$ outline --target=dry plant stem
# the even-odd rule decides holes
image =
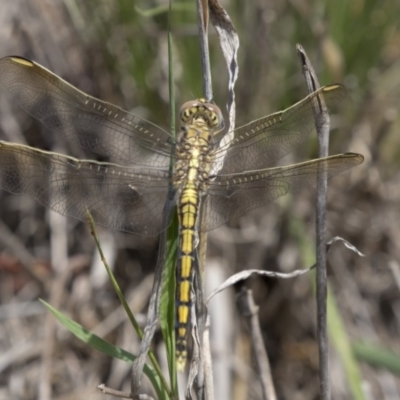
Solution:
[[[267,353],[266,352],[259,323],[258,314],[258,307],[255,303],[253,298],[252,291],[247,289],[244,287],[239,294],[237,300],[241,314],[246,319],[250,329],[251,341],[253,347],[261,384],[263,400],[275,400],[277,399],[275,390],[272,379],[270,366]]]
[[[51,400],[52,396],[51,382],[52,380],[52,356],[54,349],[54,343],[55,329],[56,322],[52,314],[48,312],[44,324],[43,350],[41,356],[42,357],[40,369],[39,390],[38,396],[39,400]],[[63,292],[63,288],[65,281],[62,276],[58,276],[53,282],[53,284],[50,295],[50,302],[54,307],[59,308],[61,302],[60,301],[59,294]]]
[[[210,19],[217,33],[223,55],[225,59],[228,72],[228,98],[227,107],[229,118],[229,124],[228,131],[232,132],[235,126],[235,117],[236,113],[235,98],[235,93],[234,89],[236,81],[238,77],[238,67],[237,56],[239,45],[239,39],[235,29],[229,16],[225,10],[220,5],[217,0],[208,0],[209,11]],[[226,134],[225,136],[228,141],[230,135]]]
[[[200,48],[202,71],[202,76],[203,94],[204,98],[208,100],[212,100],[213,96],[210,63],[208,41],[207,33],[208,21],[208,0],[196,0],[198,19],[198,26],[199,34]]]
[[[194,289],[191,294],[192,301],[191,320],[193,347],[192,359],[191,363],[190,374],[194,373],[192,377],[189,376],[189,381],[196,382],[196,396],[198,400],[206,400],[205,394],[206,388],[204,388],[210,384],[204,379],[213,374],[212,373],[211,365],[208,365],[210,369],[207,374],[205,370],[204,357],[204,346],[203,342],[204,338],[204,321],[205,317],[204,300],[202,286],[202,277],[199,268],[199,261],[197,261],[194,276],[193,287]],[[192,399],[192,396],[189,396],[188,399]]]
[[[101,393],[111,395],[116,397],[123,398],[139,400],[154,400],[152,397],[145,394],[135,395],[137,396],[130,394],[132,393],[124,392],[120,391],[106,387],[104,384],[98,385],[98,389]]]
[[[331,396],[329,377],[329,350],[327,334],[327,283],[326,260],[326,206],[327,178],[326,171],[319,171],[317,179],[316,227],[316,253],[317,273],[316,291],[318,332],[319,364],[320,390],[322,400],[330,400]],[[318,157],[327,157],[329,144],[329,128],[330,124],[329,115],[323,97],[319,96],[313,106],[314,115],[318,141]],[[297,51],[301,62],[309,93],[311,93],[320,88],[319,83],[314,70],[308,57],[301,45],[297,45]]]
[[[55,213],[51,212],[49,216],[51,231],[51,261],[52,267],[55,272],[55,276],[52,282],[50,293],[50,302],[55,308],[60,308],[64,291],[63,289],[67,280],[72,273],[70,268],[68,268],[68,243],[66,231],[67,230],[65,218]],[[50,400],[52,397],[52,376],[53,372],[52,361],[52,355],[54,350],[54,346],[56,329],[56,322],[52,314],[48,313],[44,326],[44,336],[41,368],[40,368],[39,391],[38,398],[41,400]]]
[[[394,279],[394,280],[400,292],[400,267],[398,263],[395,261],[393,260],[389,262],[389,267],[392,272]]]
[[[214,400],[214,384],[212,370],[211,348],[210,345],[210,317],[211,316],[207,315],[203,337],[203,352],[202,352],[204,364],[205,379],[206,385],[205,384],[206,396],[207,400]]]
[[[209,19],[208,8],[208,0],[196,0],[198,20],[198,27],[200,47],[200,52],[202,72],[202,79],[203,97],[208,100],[212,100],[213,96],[210,62],[208,39],[208,23]],[[208,367],[211,369],[207,372],[204,371],[205,365],[204,367],[202,356],[203,328],[204,330],[203,316],[201,311],[202,305],[197,304],[198,314],[198,328],[199,350],[198,354],[199,360],[197,364],[197,384],[199,393],[198,397],[202,399],[204,395],[204,385],[209,387],[209,382],[203,378],[212,376],[211,362]],[[200,237],[201,238],[197,252],[198,256],[197,261],[199,266],[198,271],[198,283],[199,289],[201,292],[205,260],[207,240],[207,233],[202,233]],[[199,296],[197,296],[197,301],[199,301]],[[206,203],[203,207],[207,207]]]
[[[193,285],[193,289],[191,292],[191,302],[192,302],[190,315],[191,321],[191,334],[193,341],[193,347],[192,356],[185,395],[185,399],[189,400],[193,400],[192,391],[195,390],[196,397],[195,398],[199,400],[212,400],[214,397],[206,397],[207,387],[209,387],[209,383],[207,379],[212,372],[211,365],[204,365],[204,322],[206,310],[204,310],[204,305],[200,274],[197,266],[195,270]],[[202,307],[197,307],[200,303]],[[205,371],[206,366],[209,370]]]

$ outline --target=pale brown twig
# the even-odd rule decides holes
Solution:
[[[259,374],[262,392],[263,400],[277,400],[275,389],[273,383],[268,356],[263,341],[261,329],[259,324],[258,313],[259,308],[256,305],[253,298],[252,291],[243,287],[237,298],[238,305],[242,315],[246,320],[250,329],[251,341],[254,350],[254,354]]]

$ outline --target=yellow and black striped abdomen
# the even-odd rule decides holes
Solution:
[[[196,235],[195,230],[198,212],[199,200],[198,190],[192,182],[188,182],[182,191],[179,201],[179,239],[180,243],[177,267],[177,293],[176,298],[177,304],[176,327],[176,352],[177,366],[178,370],[182,370],[185,366],[187,355],[187,333],[189,322],[191,302],[190,299],[193,271],[193,263],[196,262],[195,245]]]

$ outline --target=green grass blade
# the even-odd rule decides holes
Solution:
[[[77,338],[88,345],[92,348],[104,354],[121,360],[130,363],[134,361],[136,357],[132,354],[118,347],[113,345],[82,327],[81,325],[70,319],[62,313],[54,308],[43,300],[40,299],[41,303],[48,309],[63,326]],[[159,399],[168,399],[168,396],[158,375],[152,367],[145,365],[144,372],[151,382],[155,391],[156,391]]]
[[[336,301],[329,285],[328,286],[328,297],[327,301],[328,315],[328,328],[331,341],[334,347],[338,353],[343,365],[346,377],[353,400],[367,400],[362,389],[362,378],[358,363],[351,349],[351,345],[341,316],[338,309]]]
[[[176,305],[175,301],[176,285],[176,276],[175,272],[176,268],[176,263],[178,248],[178,221],[176,208],[174,208],[172,219],[173,219],[167,233],[167,242],[166,259],[163,274],[163,288],[161,296],[160,311],[160,324],[167,350],[168,365],[169,367],[171,382],[170,382],[172,390],[177,389],[177,378],[175,348],[175,321]]]
[[[172,391],[178,398],[178,392],[176,362],[175,349],[176,349],[175,326],[175,313],[176,307],[175,303],[176,283],[176,268],[178,245],[178,220],[176,207],[174,207],[171,214],[172,221],[165,235],[161,235],[160,240],[166,240],[165,247],[165,263],[163,271],[163,283],[160,306],[160,324],[167,352],[167,357],[170,376],[170,383]],[[172,11],[171,13],[172,2],[170,2],[168,29],[168,47],[169,69],[169,98],[170,106],[169,110],[170,126],[170,134],[175,137],[175,105],[174,82],[173,59],[173,47],[171,29],[171,25]],[[170,175],[173,171],[174,159],[174,155],[171,153]],[[164,249],[164,246],[160,245],[160,249]]]
[[[103,264],[105,266],[106,270],[114,289],[117,294],[120,301],[127,315],[139,338],[142,339],[143,333],[132,312],[123,294],[103,253],[97,234],[94,221],[89,211],[87,211],[87,216],[88,222]],[[169,393],[169,388],[167,383],[164,377],[160,367],[152,351],[149,349],[149,357],[151,361],[155,371],[157,372],[158,376],[164,387],[165,391]]]
[[[375,366],[385,368],[398,375],[400,375],[400,354],[396,354],[391,351],[381,348],[377,346],[361,342],[356,342],[358,343],[353,343],[351,347],[354,355],[360,360],[365,361]]]
[[[143,333],[132,312],[131,311],[129,306],[112,272],[104,255],[96,232],[95,225],[94,221],[89,211],[87,211],[87,217],[91,231],[93,236],[103,264],[105,267],[114,289],[120,301],[124,308],[125,312],[126,312],[131,323],[139,337],[139,338],[143,338]]]

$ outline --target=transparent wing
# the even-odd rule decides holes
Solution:
[[[131,167],[125,167],[109,163],[101,163],[85,160],[80,160],[55,153],[47,152],[25,146],[0,141],[0,186],[7,191],[16,194],[26,194],[34,198],[41,204],[61,214],[84,220],[86,210],[90,211],[96,223],[117,230],[126,231],[145,236],[156,236],[162,229],[162,214],[168,191],[168,171],[143,167],[139,168]]]
[[[313,107],[318,105],[320,96],[324,97],[326,104],[329,108],[343,99],[346,93],[345,88],[340,85],[329,85],[321,88],[294,105],[284,110],[259,119],[238,128],[232,132],[232,137],[229,141],[216,151],[216,163],[224,163],[219,174],[227,174],[238,173],[249,170],[256,170],[266,168],[295,149],[301,143],[315,130],[315,123]]]
[[[211,184],[209,190],[209,199],[208,218],[203,219],[202,231],[208,231],[216,228],[229,220],[239,217],[251,210],[264,206],[278,198],[289,193],[294,193],[304,188],[316,186],[317,171],[326,171],[328,178],[332,177],[362,163],[364,159],[362,155],[351,153],[346,153],[292,165],[230,175],[219,175]]]
[[[0,60],[0,82],[14,97],[19,103],[21,107],[55,133],[66,137],[73,142],[86,149],[109,158],[125,165],[138,165],[168,168],[173,140],[169,134],[157,126],[147,121],[125,111],[120,108],[92,97],[79,90],[45,68],[38,64],[20,57],[6,57]]]

